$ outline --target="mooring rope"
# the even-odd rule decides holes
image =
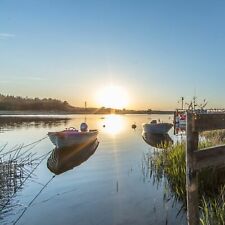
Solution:
[[[21,146],[23,147],[21,148],[24,148],[34,144],[38,143],[47,138],[49,137],[46,135],[44,137],[33,142],[29,144]]]
[[[20,148],[20,150],[29,146],[40,143],[41,141],[49,137],[47,135],[45,136],[44,137],[33,142],[29,144],[25,145],[23,145],[16,147],[12,150],[8,152],[2,153],[1,155],[3,156],[7,154],[9,154],[13,152],[18,151]],[[2,152],[3,148],[5,148],[7,144],[6,145],[5,144],[1,150]]]
[[[50,180],[46,183],[38,193],[31,201],[28,205],[23,211],[13,224],[15,225],[22,217],[27,210],[32,204],[35,200],[47,186],[50,182],[54,179],[55,175],[53,175]]]

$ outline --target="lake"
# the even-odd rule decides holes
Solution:
[[[41,158],[38,163],[27,166],[28,173],[32,174],[18,189],[5,194],[9,197],[13,195],[0,215],[0,224],[44,224],[49,225],[53,224],[100,225],[139,225],[152,224],[163,225],[167,224],[176,225],[186,224],[186,213],[182,208],[182,203],[174,200],[171,195],[167,195],[168,191],[163,180],[157,182],[146,167],[144,158],[146,154],[150,155],[157,150],[143,140],[141,124],[153,119],[159,119],[165,122],[172,121],[173,115],[72,115],[59,117],[53,116],[49,118],[45,116],[34,119],[30,117],[17,118],[9,117],[0,119],[0,133],[1,137],[0,147],[5,145],[4,152],[19,146],[23,147],[20,152],[27,151],[36,154],[29,157]],[[57,152],[49,139],[45,138],[48,131],[59,131],[67,127],[79,127],[84,120],[88,123],[89,129],[99,129],[98,142],[89,152],[68,158],[67,153]],[[67,157],[66,165],[60,167],[60,157]],[[172,140],[176,141],[177,137],[173,135],[173,128],[169,133]],[[131,128],[133,122],[138,126],[135,130]],[[23,146],[33,142],[37,142],[29,146]],[[5,201],[2,195],[0,200]]]

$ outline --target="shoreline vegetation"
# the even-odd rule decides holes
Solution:
[[[174,111],[168,110],[167,111],[161,110],[151,110],[153,109],[141,110],[119,109],[107,108],[103,107],[99,108],[91,107],[76,107],[71,105],[66,101],[62,101],[57,99],[47,98],[42,99],[36,98],[24,98],[17,96],[4,95],[0,94],[0,116],[7,115],[56,115],[79,114],[109,114],[113,113],[118,114],[173,114]]]
[[[184,142],[167,145],[159,145],[158,148],[155,148],[153,153],[149,152],[143,156],[143,162],[142,167],[144,178],[151,177],[154,183],[158,184],[162,183],[164,185],[165,195],[165,199],[170,199],[181,203],[181,210],[186,211],[186,174],[185,151],[185,141]],[[220,225],[225,225],[225,183],[224,185],[225,177],[225,167],[216,168],[210,167],[199,171],[199,199],[200,221],[200,225],[211,225],[215,224]],[[207,139],[199,144],[199,149],[216,145],[220,145],[225,143],[225,130],[217,130],[215,131],[209,131],[202,134]]]

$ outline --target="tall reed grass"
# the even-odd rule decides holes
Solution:
[[[24,145],[16,146],[8,150],[7,145],[5,145],[0,147],[0,216],[6,212],[7,212],[10,207],[10,202],[17,192],[19,190],[23,187],[24,183],[27,179],[31,177],[31,173],[33,169],[40,161],[42,157],[39,156],[31,151],[37,143],[25,146]]]

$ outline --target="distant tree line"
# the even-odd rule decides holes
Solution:
[[[42,110],[51,111],[55,110],[64,111],[71,111],[75,108],[74,107],[68,104],[68,102],[50,98],[38,99],[40,98],[23,98],[18,96],[4,95],[0,94],[0,110],[33,110],[37,111]]]
[[[41,98],[27,98],[29,97],[24,98],[19,96],[6,95],[0,94],[0,110],[3,111],[45,111],[69,113],[82,114],[107,114],[116,111],[109,108],[104,108],[106,107],[98,108],[92,108],[76,107],[72,106],[66,101],[62,101],[57,99],[47,98],[39,99]]]
[[[76,107],[72,106],[66,101],[62,101],[57,99],[47,98],[39,99],[41,98],[24,98],[19,96],[15,96],[7,95],[0,94],[0,110],[3,111],[46,111],[46,112],[50,111],[75,114],[108,114],[112,113],[121,114],[162,114],[173,113],[173,111],[164,111],[148,109],[149,110],[140,110],[118,109],[106,108],[104,107],[99,108],[95,108],[87,107],[89,108],[81,107]]]

